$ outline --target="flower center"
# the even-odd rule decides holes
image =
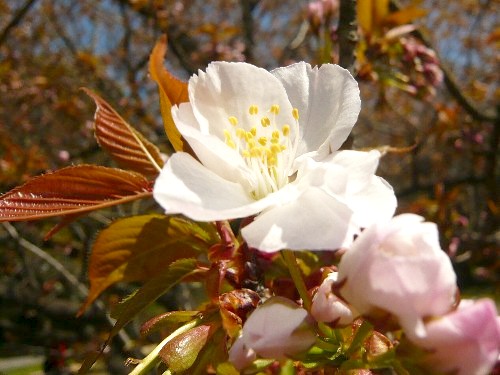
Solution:
[[[289,124],[278,124],[280,105],[273,104],[263,116],[259,115],[259,108],[255,105],[249,105],[248,114],[245,114],[242,127],[238,118],[234,116],[228,117],[229,126],[224,131],[225,143],[230,147],[238,151],[245,161],[248,167],[253,170],[258,184],[251,193],[255,199],[260,199],[269,194],[278,190],[288,183],[288,171],[290,167],[290,162],[294,152],[293,143],[290,136],[291,128]],[[294,108],[291,113],[298,127],[298,110]]]

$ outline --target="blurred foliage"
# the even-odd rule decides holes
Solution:
[[[83,162],[115,167],[114,161],[99,149],[91,128],[95,105],[79,88],[88,87],[103,96],[125,119],[163,152],[173,151],[165,136],[156,83],[150,78],[147,64],[153,46],[162,34],[168,34],[169,51],[165,61],[170,71],[184,79],[214,60],[247,61],[269,69],[302,60],[315,64],[338,61],[338,1],[217,0],[209,2],[197,0],[114,0],[96,1],[0,0],[0,191],[6,191],[36,174]],[[497,296],[500,261],[498,257],[498,154],[500,90],[498,84],[499,32],[494,0],[442,2],[439,6],[429,0],[406,1],[401,4],[388,1],[386,10],[367,10],[359,0],[360,26],[356,68],[361,87],[363,108],[350,145],[357,150],[385,145],[396,147],[415,146],[407,153],[387,153],[378,171],[396,188],[401,212],[416,212],[439,224],[442,244],[454,262],[464,294],[485,294]],[[139,212],[137,204],[153,208],[155,203],[146,201],[97,213],[73,223],[46,243],[41,239],[55,222],[48,221],[0,227],[0,302],[4,307],[0,319],[0,356],[28,352],[47,354],[61,352],[61,342],[72,347],[70,356],[78,361],[86,350],[97,347],[96,333],[108,330],[103,308],[95,307],[78,320],[73,318],[84,298],[61,274],[27,249],[23,239],[49,253],[86,286],[87,257],[96,232],[106,227],[113,219]],[[161,299],[159,303],[193,309],[186,295],[194,291],[175,289],[175,298]],[[100,299],[111,305],[131,290],[128,284],[117,284]],[[139,327],[131,326],[128,333],[136,338]],[[110,371],[123,371],[119,365],[110,364]]]

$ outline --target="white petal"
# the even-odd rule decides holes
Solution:
[[[251,348],[259,355],[266,358],[273,358],[280,359],[284,358],[288,355],[293,355],[308,349],[315,342],[315,334],[309,322],[310,317],[305,309],[300,307],[292,301],[282,297],[272,297],[256,309],[249,317],[243,327],[242,336],[245,346]]]
[[[294,183],[298,189],[303,191],[310,187],[315,187],[320,188],[327,193],[338,197],[346,194],[349,180],[349,171],[345,168],[329,158],[319,162],[311,158],[303,158],[299,164],[299,168],[297,172],[297,178]]]
[[[191,103],[184,103],[177,107],[172,107],[172,114],[177,127],[203,165],[223,178],[229,181],[236,182],[244,186],[248,192],[253,190],[256,183],[252,172],[247,166],[239,153],[228,146],[221,139],[214,135],[209,134],[207,129],[202,129],[193,114]]]
[[[248,129],[256,124],[240,120],[244,116],[249,116],[248,110],[251,105],[257,105],[259,109],[258,120],[263,116],[267,116],[271,105],[276,104],[280,106],[280,119],[285,123],[293,126],[292,107],[281,82],[267,71],[249,64],[243,63],[213,62],[207,68],[206,72],[199,71],[198,76],[193,76],[189,82],[189,92],[190,102],[193,106],[194,114],[203,128],[209,129],[210,133],[214,134],[223,139],[223,129],[229,127],[228,116],[236,116],[240,121],[240,126],[246,126]]]
[[[367,184],[369,177],[374,175],[377,168],[380,157],[380,152],[374,150],[367,152],[348,150],[336,152],[326,158],[322,162],[332,163],[343,167],[347,170],[349,175],[348,190],[349,192],[353,193],[359,190]]]
[[[228,360],[239,370],[241,370],[251,364],[256,358],[256,353],[251,349],[246,347],[243,338],[240,336],[233,344],[228,352],[229,356]]]
[[[187,153],[178,152],[171,156],[155,183],[153,194],[156,201],[165,209],[167,214],[180,213],[194,220],[205,221],[222,220],[249,216],[259,212],[273,203],[276,196],[271,195],[258,201],[253,200],[239,184],[224,179],[202,165]]]
[[[348,71],[337,65],[327,64],[313,68],[308,64],[301,62],[290,66],[273,70],[272,74],[279,78],[286,90],[290,101],[294,107],[298,108],[300,116],[299,122],[300,126],[301,140],[297,156],[312,151],[316,151],[322,155],[328,154],[329,150],[335,151],[342,145],[351,131],[357,119],[361,106],[358,84]]]
[[[345,205],[318,188],[309,188],[297,199],[285,205],[273,207],[260,215],[250,224],[243,228],[241,232],[244,238],[250,246],[266,252],[271,252],[283,249],[301,250],[305,249],[316,250],[330,250],[338,248],[345,242],[349,232],[349,223],[352,211]]]
[[[345,195],[342,200],[354,211],[353,222],[359,227],[365,228],[376,222],[388,220],[393,216],[397,205],[397,201],[392,187],[383,179],[374,175],[381,154],[375,150],[368,152],[353,151],[349,150],[335,153],[328,157],[322,162],[331,163],[344,167],[348,177],[346,185]]]
[[[394,215],[397,205],[397,200],[392,187],[383,179],[377,176],[370,176],[369,182],[365,188],[352,195],[348,195],[346,198],[347,205],[354,211],[353,221],[358,227],[365,228],[377,222],[388,220]]]

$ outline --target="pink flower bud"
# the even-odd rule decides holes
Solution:
[[[340,6],[339,0],[321,0],[321,4],[323,8],[323,11],[325,15],[325,18],[330,18],[335,13],[339,10],[339,6]]]
[[[338,272],[331,272],[328,276],[322,283],[314,296],[311,311],[311,315],[319,322],[335,323],[335,325],[344,326],[349,324],[353,321],[357,314],[356,312],[353,312],[351,308],[337,297],[332,291],[332,284],[337,281],[338,276]]]
[[[62,161],[65,162],[69,161],[70,157],[70,155],[68,151],[66,150],[59,150],[58,154],[58,158]]]
[[[410,336],[421,336],[425,333],[423,319],[427,317],[441,315],[451,310],[455,300],[456,288],[456,277],[449,258],[441,249],[439,243],[437,225],[424,221],[422,217],[412,214],[404,214],[393,218],[390,222],[376,224],[363,231],[348,251],[343,256],[339,265],[339,283],[344,283],[340,290],[341,295],[363,315],[379,314],[380,310],[391,313]]]
[[[430,368],[445,373],[453,373],[459,375],[488,375],[495,364],[500,353],[500,326],[495,305],[492,300],[484,299],[475,302],[467,300],[462,301],[457,310],[432,321],[426,324],[426,337],[414,339],[415,343],[430,351],[426,361]]]
[[[300,307],[292,301],[282,297],[272,297],[254,311],[244,324],[241,335],[235,342],[229,352],[229,359],[239,370],[250,364],[257,355],[264,358],[283,359],[307,350],[315,341],[316,337],[312,324],[312,320],[306,310]]]
[[[316,32],[320,29],[319,28],[324,21],[324,12],[323,7],[320,1],[316,1],[309,3],[307,7],[308,18],[311,26],[314,31]]]

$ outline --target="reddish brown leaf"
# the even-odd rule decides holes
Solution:
[[[236,338],[240,332],[242,324],[246,321],[248,315],[254,311],[260,301],[259,295],[254,291],[247,289],[238,289],[222,294],[219,298],[220,313],[222,321],[222,325],[224,330],[229,337]]]
[[[151,189],[150,184],[144,176],[133,172],[93,165],[80,165],[65,168],[36,177],[31,179],[23,185],[12,190],[0,196],[0,221],[15,221],[34,220],[56,216],[83,214],[87,212],[151,196]]]
[[[122,328],[148,306],[162,295],[166,293],[173,287],[185,279],[190,275],[197,273],[204,273],[204,270],[200,268],[196,259],[190,258],[178,260],[172,263],[165,271],[160,273],[153,278],[147,281],[142,287],[115,306],[111,312],[111,317],[117,319],[110,333],[110,338],[117,334]]]
[[[95,136],[100,146],[108,152],[119,165],[125,168],[130,169],[148,176],[156,176],[163,165],[163,161],[161,157],[159,149],[145,138],[142,134],[133,128],[102,98],[90,90],[83,88],[82,90],[94,100],[97,106],[94,121]]]
[[[112,329],[100,352],[87,356],[78,374],[86,373],[89,370],[99,357],[106,346],[117,333],[138,314],[163,294],[183,280],[189,275],[200,272],[196,259],[181,259],[171,264],[169,268],[144,284],[141,288],[123,300],[115,307],[111,313],[111,317],[117,319]]]
[[[80,313],[97,298],[99,294],[111,285],[120,281],[147,281],[161,273],[173,262],[182,258],[196,257],[200,252],[206,252],[208,248],[219,240],[217,233],[213,225],[209,223],[195,223],[183,218],[152,214],[135,216],[120,219],[114,222],[100,233],[93,246],[89,264],[89,271],[90,289],[87,299],[81,309]]]
[[[166,133],[169,140],[176,151],[185,151],[189,153],[190,149],[175,126],[171,113],[172,106],[178,104],[189,101],[187,83],[181,81],[172,75],[164,66],[164,59],[167,49],[167,38],[164,34],[156,44],[150,56],[149,65],[149,72],[153,80],[158,84],[160,99],[160,107]]]

